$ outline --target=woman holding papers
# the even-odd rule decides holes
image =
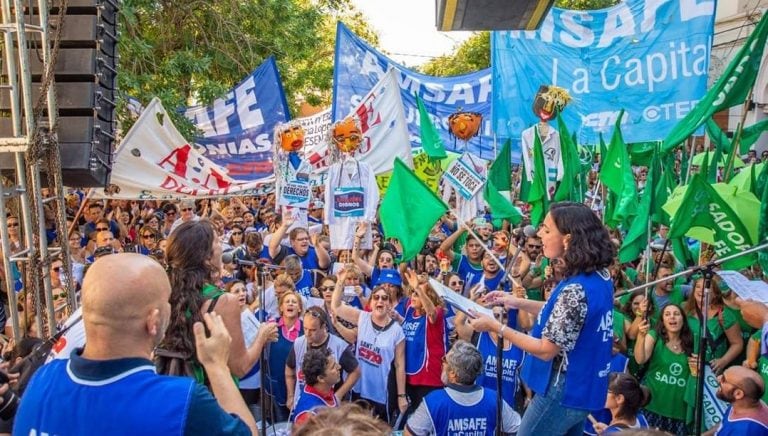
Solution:
[[[523,361],[522,380],[537,394],[526,411],[518,434],[581,435],[584,420],[591,411],[603,407],[607,391],[612,342],[612,302],[613,288],[608,268],[613,260],[615,249],[607,230],[596,215],[587,206],[578,203],[564,202],[553,204],[538,233],[542,240],[544,255],[550,259],[561,259],[564,263],[564,278],[558,284],[546,302],[533,301],[500,292],[492,292],[486,296],[486,301],[539,315],[530,335],[518,331],[484,314],[475,313],[470,325],[477,331],[493,331],[527,353]]]

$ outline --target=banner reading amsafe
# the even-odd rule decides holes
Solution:
[[[626,143],[663,139],[676,123],[684,118],[706,91],[714,15],[714,0],[627,0],[613,7],[594,11],[578,11],[553,8],[538,31],[505,31],[492,33],[493,122],[498,137],[519,138],[523,130],[537,121],[531,109],[533,99],[540,85],[556,85],[567,89],[574,99],[563,114],[566,125],[578,131],[579,143],[598,144],[598,133],[610,130],[622,108],[626,113],[621,127]]]

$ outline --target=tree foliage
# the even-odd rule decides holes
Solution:
[[[490,67],[490,32],[478,32],[459,45],[453,53],[437,57],[421,66],[420,70],[425,74],[436,76],[454,76],[484,69]],[[565,9],[586,10],[600,9],[618,4],[622,0],[557,0],[554,6]]]
[[[132,96],[145,104],[155,96],[159,97],[167,108],[182,107],[194,102],[206,104],[221,96],[272,55],[276,58],[288,101],[294,111],[302,100],[314,105],[330,103],[336,21],[340,20],[374,44],[378,42],[378,36],[371,30],[364,17],[348,0],[221,0],[214,2],[206,0],[123,0],[120,24],[121,37],[120,42],[119,87],[123,97]],[[121,102],[121,121],[126,122],[125,97]],[[189,134],[182,119],[177,116],[175,120],[184,133]]]

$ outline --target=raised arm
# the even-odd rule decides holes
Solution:
[[[342,271],[339,275],[332,296],[331,306],[334,312],[334,314],[351,323],[357,325],[360,314],[360,311],[356,308],[342,303],[342,296],[344,284],[347,273],[346,271]]]
[[[647,320],[643,320],[640,324],[634,350],[634,358],[639,365],[645,364],[652,356],[656,340],[654,338],[647,334],[649,330],[649,324]]]
[[[273,234],[270,240],[268,249],[270,257],[274,258],[277,257],[280,251],[280,245],[288,229],[294,222],[293,218],[287,213],[286,216],[284,216],[280,225]]]
[[[373,265],[370,264],[365,260],[360,257],[360,250],[359,246],[367,231],[367,227],[370,223],[360,222],[358,225],[354,239],[352,254],[352,261],[356,264],[363,274],[370,278],[373,270]],[[374,262],[376,257],[373,256]]]
[[[456,230],[441,243],[438,249],[445,254],[448,259],[452,262],[456,254],[453,251],[453,247],[456,242],[459,238],[466,230],[463,226],[459,226]]]

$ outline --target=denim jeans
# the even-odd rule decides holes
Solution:
[[[557,435],[579,436],[583,434],[584,422],[590,411],[565,407],[560,404],[565,390],[565,373],[559,373],[553,369],[546,394],[536,394],[523,415],[522,422],[518,431],[518,436]]]

